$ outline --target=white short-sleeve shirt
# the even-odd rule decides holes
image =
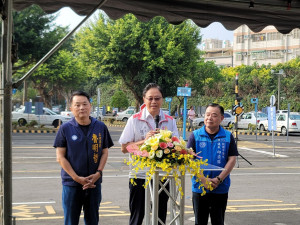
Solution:
[[[154,130],[156,129],[155,122],[153,117],[148,111],[146,107],[139,112],[130,117],[123,131],[119,140],[120,145],[121,144],[126,144],[130,142],[136,142],[145,139],[146,135],[150,130]],[[172,117],[168,115],[164,114],[162,110],[160,110],[160,120],[158,126],[158,128],[163,129],[167,129],[173,132],[172,136],[176,136],[179,137],[178,128],[177,130],[176,120]],[[140,171],[136,174],[132,169],[129,175],[131,178],[135,177],[135,173],[136,177],[141,179],[145,179],[145,172],[141,171]]]

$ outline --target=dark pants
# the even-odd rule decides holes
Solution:
[[[69,186],[63,185],[62,196],[62,201],[64,212],[64,225],[78,225],[82,207],[84,212],[84,220],[86,225],[97,225],[99,222],[99,208],[101,200],[101,185],[99,184],[94,188],[83,190],[81,186]]]
[[[224,225],[225,216],[225,212],[227,204],[228,197],[228,193],[224,194],[218,194],[208,193],[202,197],[200,193],[197,193],[193,192],[193,206],[195,217],[195,225],[207,225],[208,223],[208,218],[210,214],[210,216],[212,225]]]
[[[142,224],[145,212],[145,189],[143,186],[146,180],[142,179],[134,179],[136,185],[131,184],[130,180],[129,182],[130,196],[129,202],[129,206],[131,215],[130,216],[129,225],[140,225]],[[159,196],[159,204],[158,215],[161,220],[165,223],[166,221],[167,211],[167,207],[169,196],[163,191],[162,191]],[[169,183],[166,187],[168,191],[169,189]],[[159,225],[162,223],[158,223]]]
[[[193,131],[193,120],[191,119],[189,119],[189,123],[188,132],[189,130]]]

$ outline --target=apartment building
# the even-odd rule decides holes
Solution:
[[[246,25],[242,25],[234,31],[233,54],[233,66],[242,65],[240,64],[248,65],[252,65],[255,61],[259,64],[270,64],[275,65],[278,63],[283,63],[295,58],[300,55],[300,29],[296,29],[292,30],[289,34],[282,34],[278,32],[274,26],[268,26],[259,33],[255,33],[250,30]]]
[[[205,52],[204,56],[204,60],[207,61],[214,61],[216,65],[221,66],[233,66],[233,51],[231,42],[228,40],[210,39],[204,39],[202,43],[202,50]]]

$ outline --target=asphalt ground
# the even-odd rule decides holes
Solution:
[[[238,162],[231,175],[232,181],[226,215],[226,225],[300,225],[300,199],[299,195],[300,179],[300,136],[290,136],[288,143],[285,137],[274,137],[275,149],[272,144],[272,137],[258,136],[257,141],[255,135],[239,135],[238,148],[240,153],[245,159],[238,157]],[[13,170],[13,215],[16,219],[16,225],[32,224],[63,225],[63,211],[61,203],[61,190],[60,167],[56,161],[55,150],[52,146],[55,134],[45,134],[15,133],[13,137],[13,160],[12,164]],[[123,128],[117,127],[109,127],[115,146],[110,149],[108,162],[104,172],[104,179],[102,187],[103,198],[100,209],[100,224],[111,225],[128,224],[129,213],[128,202],[129,195],[128,184],[128,167],[122,164],[123,160],[128,157],[121,152],[118,140]],[[185,208],[185,217],[184,224],[189,225],[194,224],[191,197],[191,181],[186,175]],[[84,224],[82,218],[80,224]]]

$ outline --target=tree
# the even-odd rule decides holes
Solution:
[[[200,56],[200,51],[197,47],[201,40],[200,29],[190,21],[186,21],[179,25],[175,26],[170,24],[162,17],[156,17],[147,23],[143,23],[137,20],[134,16],[129,14],[118,20],[114,21],[100,14],[97,21],[82,29],[77,35],[75,39],[75,47],[79,54],[79,56],[88,66],[88,73],[94,76],[110,76],[117,79],[121,79],[125,85],[133,94],[138,103],[142,104],[142,90],[149,82],[156,82],[162,87],[164,96],[176,96],[177,86],[184,86],[185,82],[191,74],[195,73],[197,61]]]
[[[43,64],[32,76],[32,81],[35,87],[38,91],[44,102],[46,106],[51,107],[51,98],[55,92],[64,97],[67,103],[67,107],[69,104],[69,99],[73,91],[81,88],[85,84],[86,80],[86,74],[81,64],[78,60],[79,59],[72,54],[74,53],[64,50],[60,50],[58,54],[51,58],[48,62]]]
[[[112,97],[111,101],[111,105],[114,107],[121,108],[127,108],[129,106],[129,102],[124,92],[120,91],[117,91]]]
[[[44,56],[61,38],[65,36],[67,32],[67,28],[62,27],[58,26],[53,26],[53,21],[55,20],[55,16],[46,14],[39,6],[33,5],[21,11],[17,11],[13,13],[14,28],[13,35],[14,42],[18,44],[18,55],[19,59],[24,63],[15,68],[15,70],[28,65],[34,62],[36,62]],[[70,47],[70,44],[63,45],[65,48]]]

